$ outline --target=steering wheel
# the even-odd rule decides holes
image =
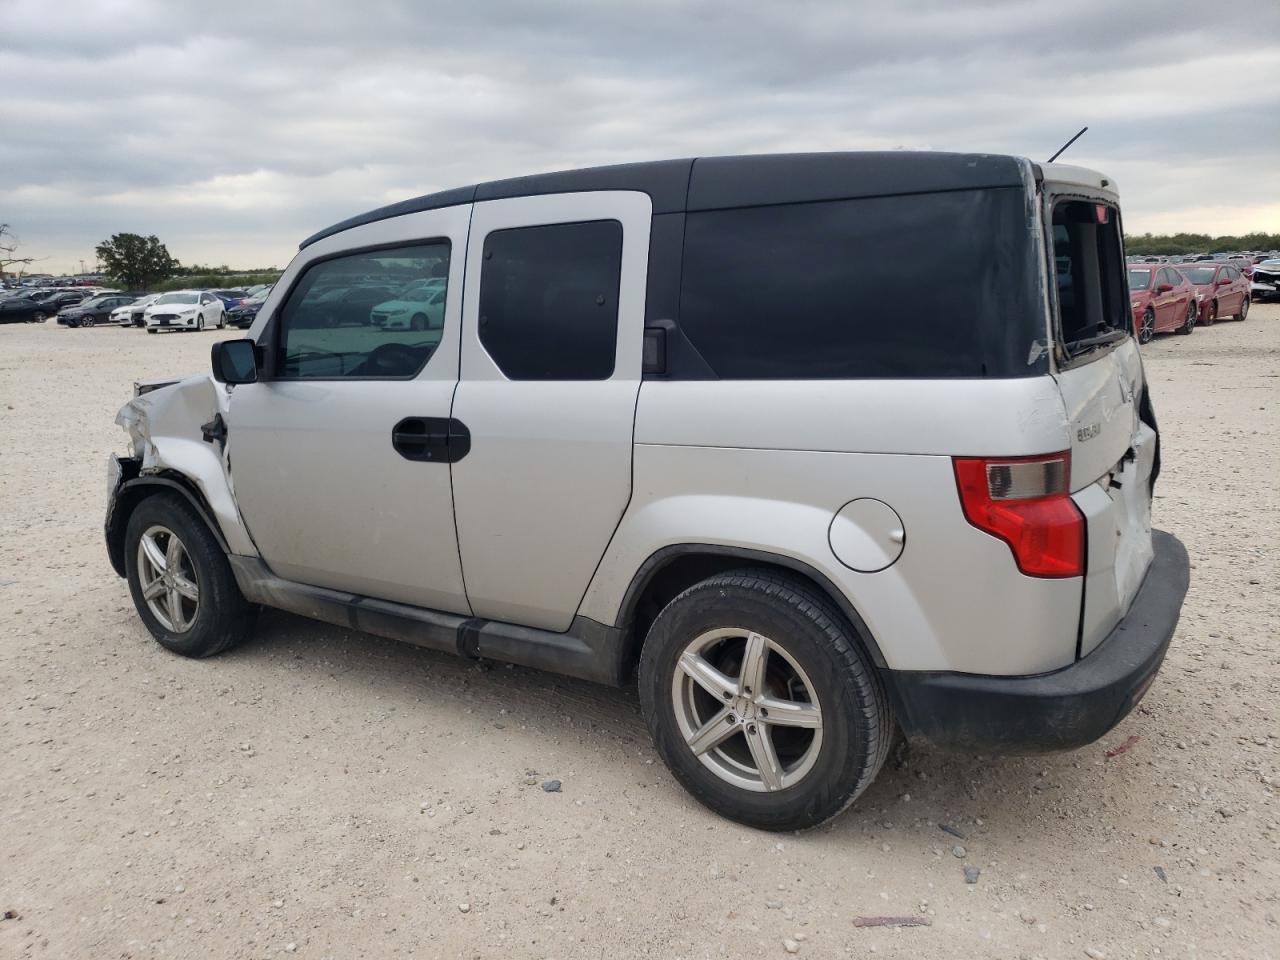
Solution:
[[[373,375],[398,376],[406,375],[416,370],[420,364],[420,356],[416,349],[405,344],[396,342],[388,342],[380,345],[370,352],[362,364],[363,372]]]

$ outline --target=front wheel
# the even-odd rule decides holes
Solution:
[[[1182,335],[1190,335],[1194,330],[1198,316],[1198,305],[1193,299],[1188,305],[1184,323],[1178,328],[1178,333]]]
[[[221,652],[241,641],[251,629],[255,608],[245,600],[236,583],[225,554],[205,524],[188,503],[175,494],[163,493],[150,496],[138,505],[129,519],[125,542],[126,573],[136,609],[147,628],[163,647],[188,657],[207,657]]]
[[[1155,315],[1152,309],[1148,307],[1143,314],[1141,320],[1138,339],[1140,344],[1147,344],[1154,338],[1155,328]]]
[[[754,827],[777,831],[810,828],[840,813],[871,783],[887,756],[893,732],[893,717],[879,679],[845,619],[826,597],[802,582],[766,570],[746,569],[714,576],[684,591],[659,614],[644,644],[639,669],[639,690],[643,712],[657,750],[678,781],[699,801],[721,815]]]

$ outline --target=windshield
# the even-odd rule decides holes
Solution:
[[[1202,267],[1188,268],[1184,267],[1181,271],[1193,284],[1206,284],[1213,281],[1216,270],[1214,267]]]
[[[1128,273],[1129,290],[1139,290],[1146,289],[1150,280],[1151,270],[1130,270]]]
[[[159,297],[155,302],[157,305],[166,304],[197,304],[199,295],[195,293],[179,292],[165,294]]]

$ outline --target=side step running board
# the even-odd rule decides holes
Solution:
[[[260,559],[237,555],[227,556],[241,591],[249,601],[344,627],[466,657],[493,659],[616,686],[624,682],[622,630],[578,615],[566,632],[560,633],[479,618],[441,612],[286,580],[275,576]]]

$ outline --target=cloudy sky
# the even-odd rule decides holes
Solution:
[[[363,209],[448,186],[560,168],[679,156],[798,150],[916,148],[1016,153],[1043,160],[1083,124],[1091,131],[1063,158],[1107,171],[1119,182],[1129,231],[1280,232],[1280,4],[1274,0],[1118,2],[914,0],[880,4],[794,0],[630,4],[605,0],[427,2],[232,0],[0,0],[0,213],[47,272],[74,269],[112,232],[156,233],[182,262],[283,266],[306,234]]]

